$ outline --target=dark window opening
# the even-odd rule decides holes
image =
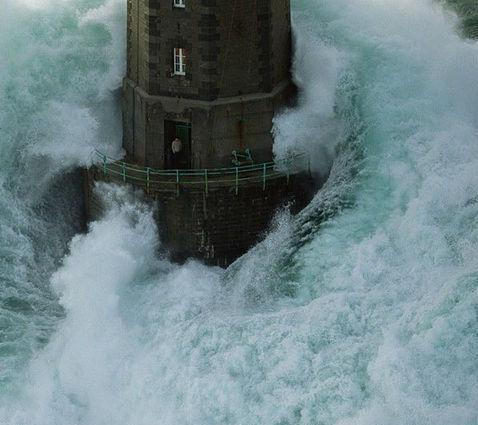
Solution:
[[[164,123],[164,133],[165,137],[164,141],[165,153],[165,169],[190,169],[192,164],[191,157],[191,124],[182,122],[170,121],[166,120]]]

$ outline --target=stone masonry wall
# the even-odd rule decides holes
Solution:
[[[128,0],[128,77],[149,94],[207,100],[212,100],[221,97],[237,96],[250,93],[269,92],[280,82],[289,79],[291,26],[290,21],[290,0],[186,0],[186,8],[173,8],[173,0]],[[173,50],[176,46],[187,49],[187,70],[185,76],[173,76]]]
[[[130,160],[141,165],[162,168],[165,162],[165,145],[172,142],[164,138],[164,119],[192,124],[191,155],[190,162],[194,168],[228,166],[232,150],[252,149],[255,161],[269,161],[272,155],[272,121],[293,90],[289,76],[290,54],[290,0],[186,0],[186,8],[173,8],[173,0],[128,0],[128,77],[124,80],[123,106],[124,146]],[[173,76],[173,47],[184,47],[187,51],[186,76]]]
[[[279,207],[287,203],[291,203],[293,212],[298,212],[309,202],[314,192],[313,181],[306,175],[291,176],[288,185],[285,178],[267,182],[266,191],[259,185],[240,188],[238,195],[229,186],[210,190],[208,194],[201,190],[194,191],[182,189],[178,196],[174,193],[149,193],[146,198],[155,201],[157,208],[155,216],[162,242],[175,261],[182,261],[190,257],[197,258],[211,265],[226,266],[243,254],[252,246],[264,237],[274,215]],[[87,173],[89,188],[87,199],[90,220],[98,218],[102,212],[102,204],[93,190],[94,181],[109,181],[101,173],[92,169]]]
[[[123,99],[124,146],[129,155],[129,159],[141,165],[163,169],[164,163],[165,143],[170,144],[171,140],[164,140],[164,120],[169,120],[190,123],[192,127],[191,163],[193,168],[231,166],[231,151],[251,148],[255,162],[271,161],[272,157],[272,147],[273,141],[271,132],[273,117],[284,107],[291,95],[293,88],[287,81],[268,95],[250,95],[209,102],[148,95],[128,80],[125,79]]]

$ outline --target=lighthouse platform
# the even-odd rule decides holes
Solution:
[[[98,164],[88,170],[87,208],[91,220],[98,217],[102,208],[101,203],[93,189],[95,181],[110,182],[131,185],[144,191],[145,197],[155,203],[155,216],[162,242],[170,253],[173,260],[182,261],[190,257],[199,259],[209,264],[225,267],[247,251],[253,245],[263,238],[275,213],[281,206],[288,205],[293,213],[300,211],[311,199],[317,186],[310,173],[308,159],[305,155],[296,155],[277,161],[209,169],[171,169],[165,170],[139,166],[129,162],[110,158],[97,151]]]

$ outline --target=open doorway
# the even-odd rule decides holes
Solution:
[[[192,165],[191,162],[191,124],[189,123],[166,120],[164,122],[164,141],[165,153],[164,151],[165,165],[165,169],[190,169]],[[181,148],[180,152],[174,154],[172,147],[174,139],[179,139]]]

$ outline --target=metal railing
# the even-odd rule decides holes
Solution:
[[[95,155],[100,159],[96,166],[96,170],[111,180],[143,187],[146,191],[165,192],[175,192],[177,195],[182,187],[198,190],[203,190],[206,194],[212,189],[219,187],[231,187],[237,195],[241,187],[248,186],[261,186],[262,190],[266,190],[268,181],[283,178],[288,183],[291,176],[311,169],[307,156],[303,154],[297,154],[278,161],[224,168],[202,169],[177,169],[165,170],[139,166],[120,160],[116,160],[96,150]]]

